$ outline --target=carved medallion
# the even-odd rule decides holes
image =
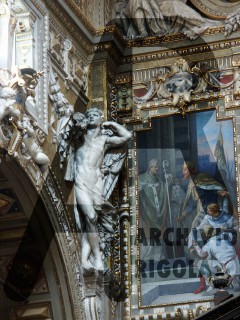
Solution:
[[[226,19],[227,16],[235,11],[239,8],[240,8],[240,1],[238,0],[190,0],[195,7],[196,7],[203,13],[207,16],[212,19]]]

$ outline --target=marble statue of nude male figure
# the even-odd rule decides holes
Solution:
[[[79,145],[75,151],[75,195],[77,204],[80,210],[79,215],[83,215],[85,221],[83,230],[82,245],[82,265],[85,270],[103,270],[102,254],[99,245],[99,237],[97,227],[98,218],[99,214],[106,214],[113,211],[113,207],[102,196],[104,187],[103,182],[103,178],[104,176],[101,170],[103,163],[105,154],[109,148],[115,148],[124,144],[131,138],[131,133],[127,131],[124,127],[114,122],[109,121],[102,123],[103,119],[103,112],[96,108],[93,108],[88,110],[85,114],[88,121],[87,129],[79,141]],[[109,128],[117,134],[113,136],[103,135],[101,132],[102,128]],[[93,257],[90,262],[90,257],[91,253]]]

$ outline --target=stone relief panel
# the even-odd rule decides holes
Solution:
[[[55,68],[64,81],[67,89],[71,89],[77,94],[81,91],[86,95],[88,91],[88,66],[86,53],[73,42],[55,22],[56,21],[50,20],[50,46],[49,50],[51,59]]]

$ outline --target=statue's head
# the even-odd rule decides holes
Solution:
[[[93,107],[89,109],[84,113],[87,119],[90,127],[92,125],[96,126],[101,125],[104,119],[104,116],[103,111],[95,107]]]
[[[30,126],[31,127],[32,126],[31,121],[31,120],[28,116],[24,115],[22,118],[21,122],[23,127],[25,128]]]
[[[92,108],[87,109],[85,113],[86,118],[87,116],[88,118],[89,114],[94,113],[98,113],[100,117],[101,115],[102,119],[104,119],[104,115],[103,111],[96,107],[92,107]]]

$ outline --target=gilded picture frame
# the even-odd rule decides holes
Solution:
[[[201,310],[207,310],[213,303],[215,291],[207,290],[210,285],[206,280],[206,289],[198,293],[192,293],[199,288],[201,274],[194,256],[189,266],[190,257],[185,253],[189,250],[189,236],[192,230],[192,223],[194,219],[189,216],[186,221],[188,225],[183,232],[183,222],[179,221],[176,212],[180,212],[183,208],[187,190],[187,179],[184,179],[184,164],[191,162],[195,171],[189,175],[195,188],[204,192],[203,181],[197,183],[197,179],[210,179],[207,183],[225,191],[228,198],[228,210],[238,224],[239,218],[238,187],[239,183],[237,161],[237,132],[238,115],[236,111],[229,116],[224,115],[219,112],[219,106],[214,107],[210,105],[188,111],[184,119],[180,113],[166,113],[151,109],[145,114],[152,115],[147,120],[131,124],[134,131],[134,136],[132,148],[129,152],[129,178],[130,226],[130,275],[129,282],[131,286],[130,302],[131,308],[131,318],[136,319],[144,315],[173,312],[177,313],[186,310],[200,314]],[[150,196],[146,203],[155,197],[155,203],[159,206],[157,215],[161,215],[161,210],[166,210],[165,219],[159,227],[157,218],[149,228],[140,215],[145,215],[147,220],[151,215],[151,211],[142,213],[143,207],[144,188],[149,188]],[[155,182],[148,181],[149,166],[157,165],[157,178]],[[178,247],[166,244],[166,240],[177,241],[179,237],[186,242]],[[179,263],[179,272],[175,279],[167,277],[174,277],[173,266],[177,259]],[[158,268],[161,261],[165,263],[165,278],[161,279],[161,273]],[[230,172],[232,183],[229,184],[228,179],[224,174],[223,164]],[[182,188],[183,201],[174,203],[172,196],[178,197]],[[212,198],[207,196],[204,211],[210,202],[216,202],[217,196]],[[157,194],[161,188],[166,195],[164,200]],[[155,251],[161,248],[162,252],[157,259]],[[145,250],[148,243],[152,244],[149,250]],[[182,273],[184,268],[188,270],[188,275]],[[164,235],[163,229],[168,231],[168,236]],[[193,269],[195,273],[193,277],[189,276]],[[235,240],[234,247],[235,249],[239,240]],[[205,245],[201,242],[200,249]],[[223,207],[219,203],[221,212]],[[151,258],[146,258],[149,253]],[[168,215],[171,209],[171,217]],[[236,287],[236,292],[240,289]],[[160,180],[162,185],[160,189]]]

